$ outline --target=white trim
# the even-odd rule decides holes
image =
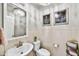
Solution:
[[[8,39],[8,41],[13,40],[20,39],[28,36],[26,35],[23,36],[15,37]]]

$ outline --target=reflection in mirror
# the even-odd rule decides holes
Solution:
[[[8,23],[12,25],[7,26],[11,28],[7,31],[11,30],[9,31],[11,32],[7,35],[11,38],[12,37],[17,37],[26,35],[26,11],[24,9],[20,8],[15,5],[8,3],[7,6],[7,17],[9,22]],[[10,34],[10,35],[9,36],[9,34]]]

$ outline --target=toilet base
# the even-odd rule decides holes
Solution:
[[[37,52],[36,50],[36,55],[39,56],[50,56],[50,52],[47,50],[43,48],[39,49]]]

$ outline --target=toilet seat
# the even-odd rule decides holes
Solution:
[[[50,52],[47,50],[43,48],[42,48],[38,50],[39,55],[44,56],[50,56]]]

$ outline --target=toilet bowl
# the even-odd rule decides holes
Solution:
[[[42,48],[37,51],[39,52],[36,52],[36,55],[39,56],[50,56],[50,55],[49,51],[43,48]]]
[[[40,50],[40,41],[39,40],[35,42],[33,42],[34,50],[35,51],[37,56],[50,56],[50,52],[46,49],[42,48]]]

